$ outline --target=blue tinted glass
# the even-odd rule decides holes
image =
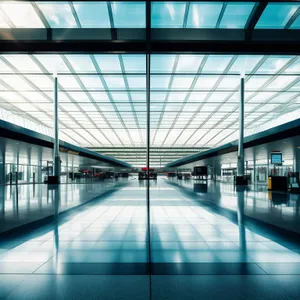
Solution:
[[[169,72],[169,73],[173,71],[176,55],[151,55],[151,73],[162,73]]]
[[[74,7],[78,16],[80,22],[82,27],[91,28],[107,28],[111,27],[108,12],[107,3],[105,2],[100,3],[94,2],[74,2]]]
[[[300,4],[275,3],[271,3],[273,4],[268,4],[268,5],[264,11],[256,26],[256,28],[277,29],[282,29],[300,6]]]
[[[184,2],[175,3],[169,2],[156,2],[152,4],[151,26],[154,28],[182,28],[183,26],[184,17],[186,5]]]
[[[255,4],[253,3],[229,3],[226,8],[221,22],[220,24],[220,28],[244,28],[251,13]]]
[[[68,2],[37,2],[38,5],[48,22],[52,28],[66,28],[77,27],[77,25],[70,6]]]
[[[204,2],[202,3],[192,3],[191,2],[188,16],[187,27],[198,28],[215,28],[223,5],[222,3],[212,3]]]
[[[146,23],[145,18],[145,2],[112,2],[112,7],[114,24],[115,28],[145,28]]]
[[[300,16],[298,16],[298,18],[294,21],[290,27],[290,29],[300,29]]]

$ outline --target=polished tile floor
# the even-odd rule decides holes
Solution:
[[[205,194],[208,199],[216,194],[209,185],[206,193],[195,193],[188,185],[184,186],[179,182],[172,182],[164,178],[160,178],[155,182],[151,182],[150,198],[151,232],[149,237],[148,230],[145,182],[140,182],[136,179],[131,179],[112,186],[112,192],[103,194],[94,200],[86,203],[68,213],[61,212],[60,205],[56,205],[53,221],[38,228],[12,237],[6,236],[0,240],[0,299],[219,299],[298,299],[300,295],[299,281],[300,277],[300,241],[297,234],[288,234],[264,223],[251,222],[246,217],[246,192],[231,191],[232,197],[236,202],[235,209],[218,209],[217,205],[203,199]],[[55,202],[55,194],[62,201],[62,190],[53,193]],[[229,187],[225,193],[230,193]]]

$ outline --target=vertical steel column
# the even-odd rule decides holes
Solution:
[[[238,165],[237,176],[244,176],[244,128],[244,87],[245,83],[244,81],[244,77],[241,77],[240,84],[240,94],[239,113],[239,134],[238,153]]]
[[[151,260],[151,226],[150,203],[150,179],[149,181],[150,173],[150,61],[151,39],[151,1],[149,0],[146,3],[146,40],[147,44],[146,63],[146,89],[147,111],[147,156],[146,160],[147,166],[147,211],[148,245],[148,259],[149,263],[150,285],[150,300],[151,298],[151,275],[152,271]]]
[[[60,183],[60,165],[59,146],[58,127],[58,83],[57,74],[54,74],[54,156],[53,161],[54,161],[53,165],[54,169],[54,176],[57,176],[58,178],[58,183]]]

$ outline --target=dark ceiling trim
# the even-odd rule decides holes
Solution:
[[[25,53],[29,54],[42,53],[111,53],[218,53],[247,54],[300,54],[300,30],[273,30],[269,29],[265,30],[251,30],[251,39],[247,34],[247,30],[241,29],[193,29],[189,28],[175,29],[151,29],[151,31],[146,31],[146,29],[116,29],[113,37],[110,29],[89,29],[85,28],[69,29],[17,29],[11,28],[1,30],[0,35],[0,53]],[[150,40],[145,39],[150,35]],[[117,40],[114,39],[116,35]]]
[[[244,148],[248,148],[288,138],[300,135],[300,119],[298,119],[288,123],[278,126],[256,134],[246,137],[244,141]],[[219,156],[227,153],[236,152],[238,148],[237,147],[237,141],[232,142],[213,149],[186,157],[173,162],[166,165],[167,168],[179,167],[191,163],[213,157]]]
[[[53,148],[53,138],[19,126],[2,120],[0,120],[0,136],[10,139],[24,142],[40,146],[49,148]],[[88,158],[108,163],[117,167],[127,168],[131,167],[131,165],[113,158],[105,156],[87,149],[83,148],[61,141],[60,142],[60,147],[71,151],[71,153],[78,153],[77,155]]]

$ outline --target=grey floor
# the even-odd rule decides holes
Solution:
[[[224,186],[224,192],[232,196],[230,203],[237,202],[227,210],[237,212],[237,219],[223,211],[216,210],[217,205],[210,202],[218,194],[211,185],[205,190],[195,192],[191,190],[192,183],[172,182],[165,178],[159,178],[157,182],[152,182],[150,193],[151,231],[149,248],[147,229],[146,187],[144,182],[140,182],[136,179],[130,179],[117,186],[111,185],[113,191],[85,204],[67,215],[57,214],[51,223],[34,230],[11,237],[2,238],[0,242],[0,298],[7,299],[273,299],[300,299],[300,242],[295,235],[285,236],[263,223],[252,227],[245,220],[245,212],[250,204],[246,192],[237,192],[229,187]],[[83,184],[76,193],[77,203],[82,203],[79,199],[85,188]],[[290,207],[297,221],[297,205]],[[65,193],[60,191],[59,200],[66,199]],[[261,194],[268,191],[259,191],[259,201],[263,201]],[[55,212],[62,211],[59,205]],[[70,195],[68,201],[72,203]]]

